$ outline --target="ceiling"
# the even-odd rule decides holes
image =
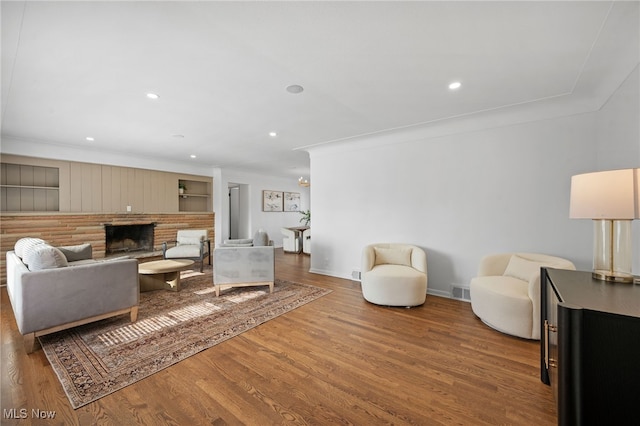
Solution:
[[[2,2],[2,137],[64,147],[77,147],[100,156],[104,152],[188,162],[196,165],[249,170],[279,176],[309,175],[309,153],[299,148],[415,125],[567,95],[574,92],[613,6],[611,2],[189,2]],[[303,93],[290,94],[285,87],[296,84],[304,87]],[[454,92],[447,87],[451,81],[461,81],[462,87]],[[147,99],[146,93],[158,93],[158,100]]]

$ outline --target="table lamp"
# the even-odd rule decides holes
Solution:
[[[640,218],[640,168],[589,173],[572,176],[571,181],[570,208],[570,218],[585,219],[593,219],[594,228],[593,267],[593,275],[595,279],[613,282],[633,282],[632,267],[632,251],[631,220]]]

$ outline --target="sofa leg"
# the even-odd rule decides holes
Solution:
[[[137,321],[138,311],[138,306],[135,306],[131,308],[130,314],[131,322],[135,322]]]
[[[31,333],[29,333],[23,336],[25,349],[27,353],[28,354],[29,354],[33,353],[36,349],[36,339],[35,332]]]

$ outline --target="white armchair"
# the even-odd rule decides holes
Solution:
[[[403,306],[407,307],[420,305],[425,302],[427,289],[427,264],[425,252],[417,246],[405,244],[390,244],[380,243],[367,246],[363,249],[361,269],[361,285],[364,298],[371,303],[389,306]]]
[[[200,273],[203,269],[204,258],[208,256],[209,265],[211,265],[211,258],[210,241],[207,235],[207,230],[179,230],[177,233],[177,239],[174,241],[163,242],[162,249],[164,259],[192,259],[200,262]],[[170,247],[171,244],[176,244],[172,247]]]
[[[565,259],[542,254],[526,253],[504,253],[490,255],[482,259],[479,266],[478,276],[472,279],[470,283],[470,292],[472,309],[475,315],[492,328],[504,333],[528,339],[540,340],[540,267],[575,270],[573,263]]]
[[[301,249],[299,235],[298,231],[293,230],[289,228],[281,228],[281,232],[283,236],[283,248],[284,252],[293,253],[300,253]]]

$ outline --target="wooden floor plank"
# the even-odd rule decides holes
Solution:
[[[476,318],[468,303],[428,295],[425,305],[411,309],[379,307],[363,300],[358,282],[309,273],[309,256],[286,254],[277,249],[276,278],[320,286],[333,290],[330,294],[270,321],[86,406],[73,411],[42,350],[27,356],[17,330],[5,288],[1,290],[2,425],[57,424],[139,424],[208,425],[275,424],[404,424],[425,425],[473,424],[552,425],[557,421],[551,389],[539,381],[539,343],[504,335],[489,328]],[[11,419],[3,414],[12,409],[38,409],[56,412],[56,418],[48,423],[31,419]]]

